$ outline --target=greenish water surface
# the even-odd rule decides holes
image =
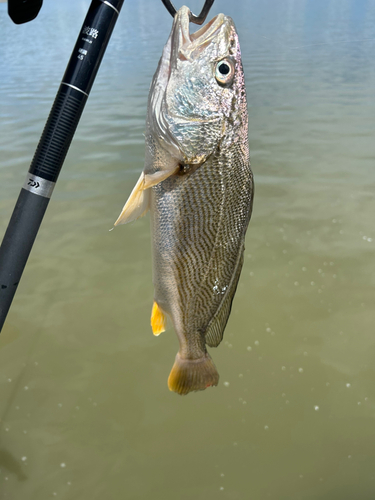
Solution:
[[[145,120],[148,88],[171,25],[171,18],[158,0],[126,0],[0,339],[0,497],[13,500],[74,499],[253,500],[373,500],[375,496],[375,256],[375,139],[375,3],[371,0],[232,0],[216,0],[211,15],[223,12],[233,17],[239,30],[248,95],[251,155],[256,187],[253,215],[247,235],[244,268],[222,345],[210,351],[221,376],[219,387],[181,397],[168,391],[167,378],[179,344],[173,330],[153,338],[149,322],[153,296],[149,224],[148,217],[109,232],[143,167]],[[0,6],[0,233],[2,238],[89,3],[85,1],[46,2],[38,18],[25,26],[14,26],[6,14],[6,3]],[[202,3],[192,0],[190,7],[198,12]]]

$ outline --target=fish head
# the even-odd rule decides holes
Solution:
[[[148,110],[148,128],[153,137],[181,164],[201,164],[219,148],[226,148],[236,140],[238,127],[247,127],[247,112],[246,95],[238,36],[233,21],[230,17],[220,14],[194,33],[190,33],[190,10],[184,5],[175,16],[171,33],[163,51],[162,57],[151,85]]]

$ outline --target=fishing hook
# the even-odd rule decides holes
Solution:
[[[203,24],[214,2],[214,0],[206,0],[202,9],[199,15],[197,16],[191,12],[190,15],[190,22],[192,22],[199,25]],[[172,0],[161,0],[168,11],[172,16],[173,17],[175,16],[177,12],[174,6],[171,1]]]

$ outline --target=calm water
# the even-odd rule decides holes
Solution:
[[[223,343],[211,352],[221,376],[219,387],[184,397],[169,392],[166,382],[178,345],[172,330],[154,339],[149,324],[153,296],[148,218],[109,232],[143,167],[143,136],[148,88],[172,22],[159,0],[126,0],[0,340],[0,492],[3,499],[100,499],[259,500],[372,500],[375,496],[375,256],[375,139],[375,2],[371,0],[231,0],[216,0],[211,14],[222,12],[233,16],[240,34],[248,91],[251,154],[256,186],[254,212],[248,233],[244,268]],[[6,4],[0,4],[0,234],[2,238],[89,3],[82,0],[46,1],[38,18],[25,26],[14,26],[6,15]],[[191,0],[191,8],[198,12],[201,3]]]

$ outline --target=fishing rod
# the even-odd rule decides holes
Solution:
[[[2,243],[0,249],[0,332],[3,326],[32,247],[75,132],[115,25],[124,0],[92,0],[65,72],[25,181],[17,201]],[[42,4],[42,0],[9,0],[9,15],[18,25],[36,17]],[[26,4],[26,8],[22,11],[22,4]]]

